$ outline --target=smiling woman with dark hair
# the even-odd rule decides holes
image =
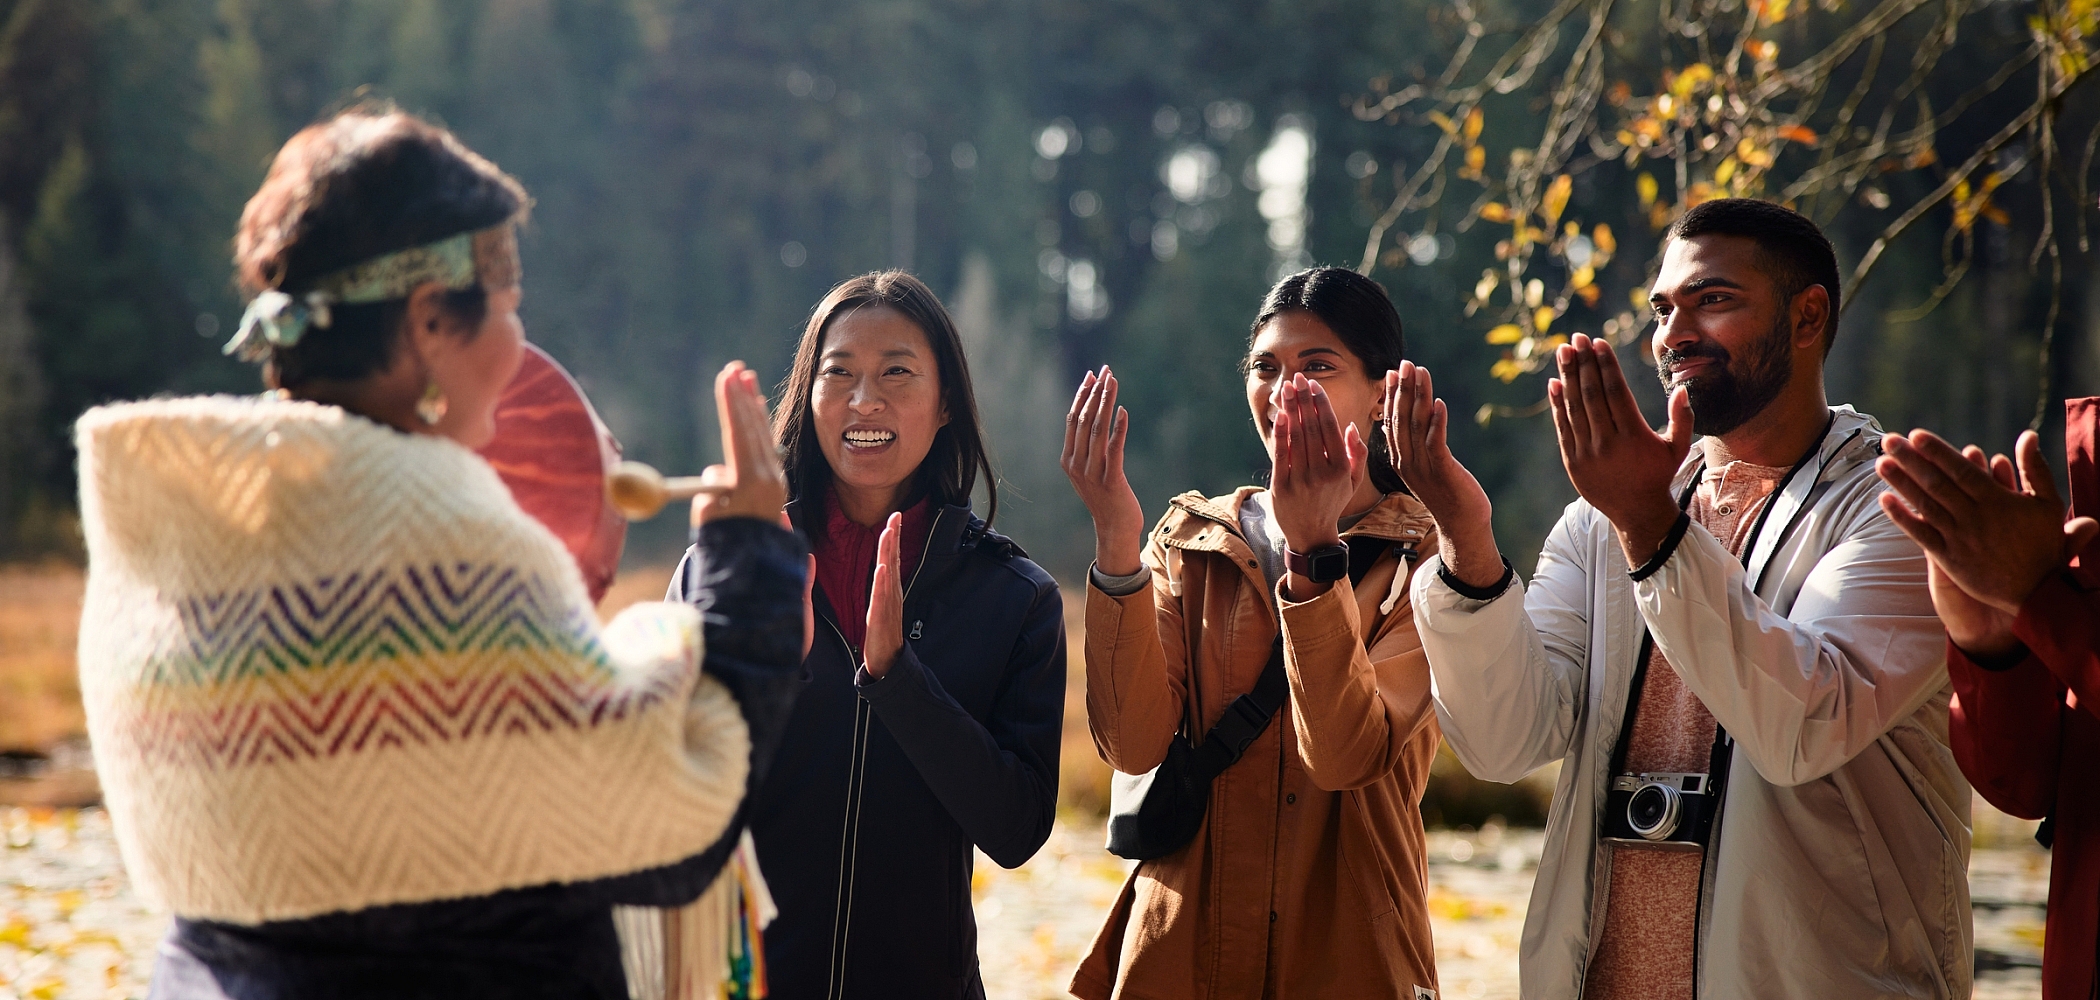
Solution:
[[[1419,999],[1437,988],[1426,900],[1425,844],[1419,805],[1438,740],[1426,664],[1405,594],[1417,555],[1433,543],[1434,527],[1376,443],[1383,376],[1402,361],[1402,322],[1382,287],[1358,273],[1326,266],[1290,275],[1270,290],[1253,323],[1242,368],[1249,415],[1273,462],[1269,488],[1245,486],[1222,496],[1180,495],[1150,533],[1122,466],[1129,421],[1108,368],[1084,378],[1067,419],[1063,467],[1093,518],[1097,542],[1086,607],[1089,727],[1105,760],[1123,775],[1152,775],[1142,810],[1116,805],[1109,848],[1139,862],[1070,987],[1086,1000],[1244,995]],[[1161,789],[1192,786],[1202,798],[1185,825],[1152,822]]]
[[[972,514],[969,497],[980,475],[995,497],[962,343],[947,312],[923,282],[892,270],[850,279],[821,300],[804,331],[774,421],[791,482],[790,516],[814,541],[818,638],[804,665],[804,684],[780,750],[749,808],[755,843],[780,914],[764,936],[774,998],[982,997],[970,889],[974,849],[1009,869],[1025,862],[1048,838],[1054,815],[1066,671],[1062,607],[1056,584],[1013,543]],[[682,567],[673,592],[694,585]]]

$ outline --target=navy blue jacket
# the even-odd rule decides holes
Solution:
[[[704,615],[705,670],[736,697],[751,734],[753,760],[743,803],[723,836],[704,853],[664,867],[601,880],[512,890],[476,898],[392,906],[251,926],[177,919],[161,951],[150,988],[151,1000],[335,1000],[499,997],[538,1000],[626,1000],[628,992],[611,915],[613,904],[673,906],[691,902],[712,883],[744,830],[754,790],[761,782],[798,690],[806,548],[799,536],[757,519],[726,519],[703,526],[681,572],[682,590]]]
[[[876,681],[859,672],[860,654],[846,644],[822,591],[817,594],[817,639],[804,666],[804,684],[769,774],[752,799],[751,828],[779,916],[764,934],[771,995],[782,1000],[852,997],[982,998],[970,890],[975,846],[1008,869],[1026,862],[1048,838],[1054,818],[1066,669],[1062,608],[1056,583],[1010,540],[991,531],[964,506],[938,508],[920,566],[908,571],[903,621],[907,641],[888,675]]]

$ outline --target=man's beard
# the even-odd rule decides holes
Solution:
[[[1670,365],[1695,358],[1709,358],[1715,361],[1705,372],[1685,380],[1693,415],[1693,432],[1703,436],[1722,436],[1732,432],[1763,411],[1782,392],[1791,377],[1791,318],[1782,315],[1768,336],[1756,346],[1754,355],[1739,368],[1727,350],[1708,340],[1679,351],[1666,349],[1657,353],[1658,373],[1666,392],[1672,389]]]

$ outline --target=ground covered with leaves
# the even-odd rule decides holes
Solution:
[[[139,900],[124,877],[107,816],[101,809],[13,809],[0,812],[0,1000],[142,997],[167,916]],[[987,994],[996,1000],[1060,998],[1131,867],[1101,850],[1099,820],[1066,818],[1036,858],[1009,872],[980,857],[973,886]],[[1480,829],[1430,833],[1431,913],[1443,996],[1449,1000],[1517,997],[1516,957],[1523,917],[1543,838],[1539,830]],[[2009,842],[1977,851],[1972,868],[1978,948],[2016,966],[1981,975],[1976,996],[1985,1000],[2038,997],[2038,971],[2018,964],[2039,958],[2041,909],[2033,905],[2046,895],[2047,854],[2029,844]]]

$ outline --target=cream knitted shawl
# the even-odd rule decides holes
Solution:
[[[700,618],[692,607],[655,603],[628,610],[601,632],[576,567],[553,535],[521,511],[489,466],[452,441],[402,434],[329,406],[262,398],[157,399],[93,409],[77,424],[82,512],[90,565],[78,660],[91,737],[124,860],[134,883],[184,917],[254,923],[623,874],[699,854],[722,835],[742,793],[749,762],[749,733],[728,690],[699,672]]]

